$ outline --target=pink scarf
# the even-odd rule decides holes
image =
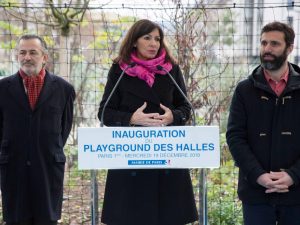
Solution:
[[[165,60],[166,52],[164,49],[162,49],[160,55],[156,58],[149,60],[142,60],[138,58],[137,57],[135,52],[131,53],[131,61],[136,63],[136,65],[131,68],[126,69],[126,74],[130,76],[137,77],[140,79],[144,80],[151,88],[153,84],[155,79],[155,75],[159,74],[161,75],[165,75],[167,71],[162,70],[158,70],[157,67],[159,65],[166,69],[168,71],[172,70],[172,65],[170,62],[166,62]],[[128,65],[128,64],[121,62],[120,61],[120,66],[123,71]]]

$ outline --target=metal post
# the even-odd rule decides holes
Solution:
[[[98,190],[97,175],[97,171],[95,170],[91,170],[91,224],[94,225],[98,225]]]
[[[207,225],[208,220],[207,219],[207,196],[206,179],[206,170],[204,169],[200,169],[199,173],[199,225]]]
[[[203,179],[204,183],[203,184],[204,194],[203,199],[204,197],[204,211],[205,209],[204,214],[204,225],[207,225],[208,223],[208,218],[207,203],[207,178],[206,169],[203,169]]]

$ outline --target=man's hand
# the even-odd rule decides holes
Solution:
[[[275,192],[280,193],[284,193],[289,191],[289,186],[290,186],[294,183],[291,177],[286,172],[282,171],[283,172],[272,172],[263,174],[257,178],[257,183],[266,188],[266,193],[273,193]]]
[[[289,190],[288,191],[289,186],[293,185],[293,183],[294,183],[292,179],[289,175],[289,174],[283,171],[281,172],[270,172],[271,178],[273,181],[273,188],[268,189],[267,188],[266,193],[278,192],[282,193],[284,192],[288,192]]]
[[[257,183],[264,187],[268,189],[273,187],[272,185],[273,181],[271,177],[271,174],[269,173],[265,173],[261,175],[260,175],[257,180]]]

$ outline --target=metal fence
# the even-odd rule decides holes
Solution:
[[[269,21],[278,20],[289,23],[295,28],[297,37],[299,33],[300,4],[295,1],[261,1],[257,0],[232,2],[224,0],[156,1],[107,1],[108,2],[82,0],[76,2],[54,3],[50,0],[29,2],[29,1],[12,2],[0,0],[0,55],[2,59],[0,66],[0,78],[14,73],[18,69],[13,50],[18,36],[24,33],[34,33],[43,36],[49,45],[51,59],[48,65],[48,70],[60,75],[74,85],[77,94],[74,125],[65,150],[67,158],[64,191],[63,211],[60,224],[92,224],[91,207],[93,200],[91,190],[91,172],[77,170],[77,128],[83,126],[98,127],[99,122],[96,116],[110,65],[116,54],[123,36],[134,21],[144,18],[150,19],[160,24],[165,32],[167,43],[182,69],[188,91],[188,96],[196,110],[198,125],[220,125],[221,149],[221,169],[205,170],[205,177],[202,169],[192,169],[191,172],[196,200],[200,213],[204,212],[201,203],[201,187],[206,183],[207,204],[205,208],[207,213],[205,220],[193,224],[232,225],[242,224],[241,205],[236,195],[237,177],[237,169],[232,161],[225,142],[226,121],[232,92],[237,82],[244,77],[259,63],[258,50],[261,25]],[[99,214],[95,222],[100,224],[100,216],[105,184],[106,170],[99,170],[96,175],[98,188],[97,194]],[[298,63],[298,39],[296,39],[296,47],[290,61]]]

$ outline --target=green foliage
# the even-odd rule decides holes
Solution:
[[[221,159],[221,166],[226,165],[226,163],[231,162],[233,160],[227,144],[226,142],[226,138],[225,133],[221,133],[220,136],[220,143]]]
[[[232,160],[229,161],[219,169],[212,170],[208,176],[208,181],[209,185],[208,190],[208,212],[209,224],[218,225],[242,225],[241,202],[237,198],[236,194],[237,182],[237,168],[235,168]]]
[[[104,93],[105,88],[105,84],[104,83],[100,83],[99,82],[98,87],[99,92]]]
[[[7,32],[8,30],[10,34],[19,35],[23,33],[23,30],[20,28],[8,22],[0,21],[0,28],[6,30]]]
[[[88,20],[82,19],[84,20],[79,23],[80,27],[84,28],[85,27],[86,27],[90,24]]]
[[[119,40],[120,39],[122,35],[122,31],[118,28],[115,28],[115,30],[106,31],[96,32],[96,37],[94,41],[88,47],[88,48],[95,49],[107,49],[109,44],[109,42],[108,40],[115,42]]]
[[[84,15],[88,6],[89,2],[89,0],[82,0],[84,1],[78,0],[76,3],[77,7],[72,7],[68,6],[63,8],[59,7],[60,3],[58,4],[54,3],[53,0],[46,0],[50,7],[50,9],[47,13],[48,15],[52,15],[55,19],[55,20],[51,25],[60,29],[61,33],[61,35],[66,37],[70,35],[70,29],[78,25],[82,20],[83,22]],[[51,14],[50,12],[51,9]]]
[[[77,55],[73,55],[72,58],[72,62],[75,63],[82,63],[83,62],[85,58],[84,55],[80,54],[82,55],[75,54]]]
[[[137,21],[137,18],[132,16],[123,16],[121,17],[116,20],[112,20],[112,23],[115,25],[119,25],[117,26],[124,24],[122,25],[127,24],[129,23],[130,26],[133,22]]]
[[[2,76],[6,76],[7,72],[3,69],[0,69],[0,78]]]
[[[70,145],[66,145],[65,149],[64,149],[67,160],[67,169],[66,169],[69,173],[68,172],[68,176],[69,174],[67,184],[68,186],[72,186],[76,184],[78,178],[82,180],[86,180],[89,179],[89,175],[85,172],[87,171],[78,170],[78,164],[77,155],[78,155],[77,151],[77,146]]]
[[[136,19],[135,17],[127,16],[123,17],[119,17],[118,19],[113,20],[108,24],[105,23],[104,25],[95,31],[95,37],[93,41],[89,43],[87,47],[88,49],[99,50],[99,55],[96,56],[96,60],[102,64],[103,65],[110,65],[112,60],[116,55],[122,38],[126,32],[132,24]]]
[[[107,27],[103,27],[105,28],[100,30],[102,31],[97,31],[95,36],[96,36],[95,40],[88,46],[88,48],[95,49],[107,49],[111,48],[114,43],[119,42],[123,35],[126,30],[130,27],[133,22],[137,20],[137,17],[125,16],[121,17],[116,20],[112,20],[109,26]]]
[[[12,40],[8,42],[0,42],[0,48],[3,49],[14,49],[16,45],[16,41],[14,40]]]
[[[205,126],[206,125],[206,121],[204,117],[197,115],[197,114],[195,111],[196,115],[196,124],[200,126]]]
[[[234,164],[226,142],[226,133],[221,131],[220,136],[221,164],[221,167],[218,169],[211,170],[207,178],[207,182],[209,186],[207,195],[208,197],[208,210],[209,224],[218,225],[241,225],[243,224],[241,203],[238,199],[237,195],[238,169]]]
[[[51,47],[55,46],[55,42],[52,36],[43,36],[44,39],[47,44],[48,48]]]
[[[218,21],[217,27],[218,29],[214,31],[212,37],[212,41],[217,43],[221,43],[224,45],[230,46],[232,45],[234,40],[233,37],[233,36],[236,31],[234,27],[234,23],[233,18],[234,16],[232,11],[228,10],[223,15],[222,20]]]
[[[0,0],[0,6],[2,7],[6,7],[4,8],[9,9],[13,7],[19,6],[20,2],[19,4],[18,0]]]

